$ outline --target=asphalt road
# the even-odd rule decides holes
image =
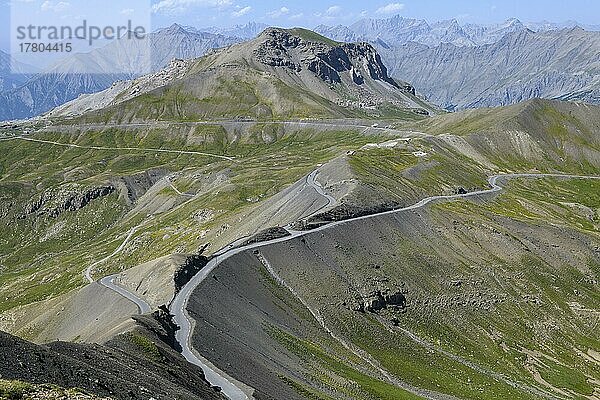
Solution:
[[[316,177],[320,170],[317,169],[307,176],[306,180],[307,184],[313,188],[317,193],[324,197],[328,200],[328,204],[323,207],[324,208],[328,207],[336,203],[336,199],[324,191],[320,183],[316,181]]]
[[[241,252],[259,248],[286,241],[308,234],[329,229],[333,227],[355,221],[373,218],[378,216],[404,212],[419,209],[430,203],[438,201],[448,201],[473,197],[499,192],[504,189],[498,184],[498,179],[558,177],[581,179],[600,179],[600,177],[592,176],[553,174],[504,174],[489,177],[488,182],[492,188],[463,194],[443,196],[432,196],[424,199],[410,206],[383,212],[330,223],[309,231],[292,231],[290,236],[233,248],[217,254],[214,258],[185,285],[172,302],[170,309],[175,321],[181,328],[176,334],[176,338],[182,347],[184,357],[189,361],[202,367],[205,372],[209,382],[222,388],[225,395],[231,399],[248,399],[248,395],[240,388],[233,384],[231,378],[224,373],[210,368],[195,354],[191,344],[192,324],[186,310],[187,303],[191,295],[198,285],[204,281],[221,262]]]
[[[137,230],[141,226],[139,225],[130,230],[128,234],[124,240],[118,248],[112,253],[106,257],[100,260],[93,263],[85,270],[84,274],[89,283],[95,282],[92,276],[93,270],[96,266],[101,264],[113,257],[122,251],[133,235]]]
[[[107,288],[114,291],[124,297],[136,304],[141,314],[151,313],[151,306],[145,301],[126,289],[114,283],[114,281],[118,274],[109,276],[105,277],[99,280],[98,283]],[[93,263],[85,270],[84,274],[89,283],[91,283],[95,281],[92,276],[93,270],[96,266],[102,264],[121,252],[141,225],[138,225],[130,230],[125,239],[115,251],[106,257]]]
[[[114,283],[115,278],[120,274],[110,275],[99,280],[100,284],[109,289],[114,291],[124,297],[136,304],[141,314],[147,314],[153,312],[150,306],[147,302],[126,289]]]

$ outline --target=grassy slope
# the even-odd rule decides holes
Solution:
[[[425,311],[424,315],[401,318],[402,324],[440,348],[495,373],[557,394],[565,390],[575,397],[591,394],[600,372],[595,364],[581,355],[590,349],[598,351],[600,344],[594,332],[594,314],[600,299],[590,283],[598,281],[598,261],[590,258],[577,265],[564,264],[557,269],[554,257],[515,248],[515,252],[525,253],[518,258],[502,255],[476,237],[488,229],[506,234],[513,241],[527,247],[527,228],[544,236],[551,225],[558,226],[564,237],[580,237],[583,248],[599,241],[598,231],[600,219],[600,189],[598,181],[543,179],[510,182],[509,191],[490,203],[480,205],[465,201],[436,206],[433,211],[445,221],[454,220],[456,230],[462,223],[475,232],[447,239],[453,249],[448,251],[452,255],[457,248],[470,249],[462,263],[491,264],[484,274],[497,275],[496,290],[509,296],[510,301],[503,301],[490,312],[435,309]],[[438,118],[444,122],[426,121],[420,125],[430,132],[458,134],[475,148],[479,155],[491,160],[491,166],[484,165],[436,137],[416,140],[392,149],[366,149],[355,152],[349,159],[350,165],[363,185],[352,201],[366,206],[375,201],[395,201],[406,205],[432,193],[450,194],[459,187],[471,189],[487,187],[486,177],[493,173],[532,171],[598,175],[600,170],[598,154],[598,120],[581,106],[535,100],[526,104],[502,109],[477,111]],[[486,373],[478,372],[465,364],[406,340],[405,335],[389,336],[378,319],[358,319],[337,311],[329,316],[348,338],[375,357],[389,370],[413,384],[467,398],[533,398],[537,396],[510,386]],[[409,269],[432,271],[437,269],[425,255],[432,251],[423,237],[424,243],[399,243],[390,266],[396,276],[397,260],[403,258]],[[510,142],[513,130],[525,131],[539,146],[533,160],[527,148],[514,144],[503,146],[503,142]],[[293,345],[303,348],[299,353],[317,354],[311,344],[299,340]],[[508,226],[523,222],[520,234],[505,229],[503,218],[511,218]],[[341,264],[350,257],[354,265],[361,263],[353,258],[353,252],[342,245],[345,250]],[[413,151],[426,151],[428,156],[420,159],[413,155]],[[546,387],[533,379],[534,372],[547,382]],[[440,242],[439,262],[445,263],[443,246]],[[572,305],[573,293],[578,296],[579,310]],[[558,240],[554,246],[561,249],[560,239],[553,237],[542,240]],[[453,301],[455,293],[439,294]],[[424,284],[430,279],[426,274],[420,281]],[[331,255],[321,255],[331,263]]]
[[[249,68],[240,67],[235,70],[204,72],[186,79],[179,83],[167,86],[142,95],[118,105],[86,115],[82,120],[96,122],[125,122],[137,120],[193,121],[220,118],[250,117],[262,120],[283,120],[293,118],[317,117],[321,118],[362,116],[361,112],[353,112],[344,109],[312,93],[297,87],[291,87],[277,78]]]
[[[600,120],[597,116],[598,107],[584,106],[539,100],[525,103],[496,109],[471,110],[463,113],[449,114],[428,119],[418,123],[400,124],[404,128],[420,130],[434,135],[397,145],[394,149],[367,149],[356,152],[349,160],[354,172],[363,184],[362,192],[355,201],[360,202],[393,202],[408,204],[424,197],[429,193],[449,194],[461,187],[469,190],[488,187],[487,177],[495,173],[530,172],[564,173],[596,175],[600,169]],[[425,152],[427,156],[415,157],[414,152]]]
[[[581,355],[592,349],[600,348],[600,339],[594,331],[595,320],[594,313],[600,303],[600,298],[593,282],[597,281],[600,271],[597,257],[569,262],[553,254],[540,253],[535,247],[545,245],[539,242],[527,243],[527,237],[521,237],[524,246],[530,246],[533,250],[512,263],[504,262],[498,271],[501,277],[516,274],[505,282],[515,290],[513,297],[522,296],[522,305],[507,302],[499,308],[499,312],[473,318],[469,331],[458,340],[450,336],[446,338],[456,350],[470,341],[480,362],[513,356],[523,364],[515,364],[523,376],[527,376],[526,364],[540,372],[541,376],[555,388],[572,390],[578,396],[592,394],[594,385],[591,380],[600,377],[600,370],[597,363],[591,363]],[[567,237],[591,244],[599,242],[598,228],[600,221],[600,182],[581,180],[540,179],[514,181],[509,184],[507,191],[492,201],[480,204],[468,202],[458,202],[435,206],[439,211],[452,213],[456,218],[470,218],[485,224],[499,217],[521,222],[533,228],[553,226],[564,232],[564,244],[556,237],[547,238],[558,253],[567,252],[571,245]],[[499,334],[494,341],[510,349],[507,354],[501,352],[495,355],[476,338],[476,326],[495,328]],[[540,352],[538,357],[526,357],[527,353],[521,349]]]
[[[600,297],[595,287],[600,269],[593,245],[599,243],[598,228],[600,217],[600,182],[545,179],[516,181],[500,196],[483,202],[461,201],[436,205],[424,215],[399,217],[364,228],[353,226],[353,238],[360,240],[361,247],[340,232],[307,238],[304,244],[297,241],[267,254],[280,273],[320,313],[335,332],[376,358],[384,368],[410,384],[468,399],[531,399],[539,396],[507,384],[497,373],[511,381],[548,390],[556,396],[559,390],[572,390],[574,398],[592,394],[600,369],[585,353],[600,348],[599,338],[594,329]],[[349,294],[372,282],[385,282],[385,286],[404,288],[410,305],[404,313],[385,309],[378,314],[355,312],[340,306]],[[328,363],[332,354],[322,354],[323,348],[304,339],[279,338],[299,354],[311,355],[326,367],[337,371],[338,367]],[[532,371],[537,372],[555,389],[548,389],[535,381]],[[401,330],[407,330],[428,345],[416,341]],[[316,387],[324,383],[312,377]]]
[[[235,156],[241,161],[232,163],[200,156],[103,151],[67,148],[27,142],[5,142],[0,144],[7,155],[1,165],[0,204],[7,213],[2,214],[3,236],[0,242],[2,272],[0,276],[0,309],[4,310],[55,296],[85,284],[81,272],[91,263],[111,253],[123,240],[127,232],[142,221],[146,221],[123,253],[98,268],[103,275],[175,252],[192,253],[209,241],[213,251],[226,244],[219,237],[219,229],[224,226],[234,226],[240,217],[259,205],[256,201],[267,199],[312,170],[316,164],[325,162],[348,149],[362,146],[368,139],[355,133],[338,131],[319,133],[309,130],[283,134],[278,125],[258,125],[242,138],[228,138],[221,127],[198,127],[190,137],[169,130],[170,135],[157,131],[121,131],[113,129],[81,135],[45,134],[45,138],[62,142],[113,147],[150,147],[207,151]],[[55,218],[46,215],[17,219],[22,207],[41,193],[53,191],[72,185],[65,180],[65,174],[73,177],[79,189],[105,183],[116,177],[132,175],[153,168],[175,171],[187,170],[190,177],[177,180],[181,190],[194,192],[202,188],[194,176],[203,177],[225,170],[228,180],[174,209],[148,220],[145,214],[128,215],[130,209],[117,193],[95,200],[79,211],[68,211]],[[192,217],[200,210],[213,210],[215,217],[200,223]],[[166,188],[160,194],[164,201],[174,198],[184,201],[172,189]],[[209,236],[199,235],[206,230]]]
[[[52,400],[57,399],[70,400],[68,399],[86,400],[101,399],[97,396],[89,395],[82,391],[77,389],[64,389],[54,385],[44,384],[46,385],[36,385],[20,381],[0,379],[0,399],[15,400],[32,400],[42,398]]]

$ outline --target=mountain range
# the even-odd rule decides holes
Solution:
[[[382,46],[397,46],[412,42],[419,43],[431,47],[435,47],[444,43],[450,43],[456,46],[478,46],[495,43],[502,39],[507,34],[529,30],[537,32],[562,30],[568,28],[580,27],[590,31],[600,31],[600,26],[592,26],[582,25],[572,21],[561,23],[553,23],[545,21],[537,23],[523,23],[518,19],[512,18],[498,24],[483,25],[468,23],[461,24],[458,20],[454,19],[434,22],[430,23],[422,19],[406,18],[399,15],[384,19],[362,19],[348,26],[340,25],[334,26],[320,25],[316,27],[315,31],[334,40],[350,42],[363,41],[378,43]]]
[[[475,107],[505,105],[535,97],[578,99],[594,103],[598,102],[597,44],[600,40],[599,27],[587,26],[584,32],[575,21],[558,24],[548,22],[524,23],[514,18],[499,24],[485,25],[461,24],[456,19],[430,23],[424,20],[396,17],[385,19],[363,19],[349,26],[318,26],[315,31],[337,42],[369,42],[377,49],[391,76],[398,80],[411,82],[417,91],[434,103],[449,110]],[[157,72],[175,59],[194,59],[215,48],[221,48],[257,37],[267,26],[258,22],[226,28],[211,27],[200,29],[175,24],[149,35],[151,58],[143,57],[146,43],[117,40],[87,54],[73,54],[42,73],[33,75],[10,74],[10,56],[0,52],[0,120],[28,118],[47,112],[80,96],[105,90],[117,82],[137,78],[141,71]],[[504,68],[508,60],[518,60],[510,69]]]
[[[198,29],[191,27],[186,27],[187,30],[198,32],[207,32],[215,34],[244,39],[253,39],[270,26],[264,23],[250,22],[244,25],[236,25],[232,27],[210,27]]]
[[[32,71],[33,67],[23,65],[13,61],[10,55],[0,50],[0,92],[13,89],[18,87],[27,81],[31,75],[26,73],[26,71]]]
[[[392,75],[411,82],[417,90],[432,102],[448,110],[506,105],[538,97],[553,99],[575,99],[598,104],[600,100],[600,32],[584,29],[573,23],[559,24],[543,23],[527,25],[514,18],[498,25],[482,26],[470,24],[460,25],[455,19],[431,24],[423,20],[410,19],[398,17],[377,20],[369,19],[360,21],[348,27],[318,27],[317,31],[335,40],[368,41],[379,50]]]
[[[533,98],[580,100],[596,104],[600,103],[600,33],[585,31],[579,27],[557,31],[535,32],[528,30],[507,34],[496,43],[473,47],[444,44],[432,47],[412,42],[394,47],[378,47],[393,76],[400,76],[414,84],[417,90],[434,103],[450,110],[466,108],[489,107],[512,104]]]
[[[96,397],[62,396],[64,400],[211,399],[361,400],[474,399],[482,400],[595,399],[600,391],[600,343],[597,336],[600,209],[600,106],[577,102],[535,99],[508,106],[445,113],[418,96],[414,87],[389,71],[403,48],[417,75],[442,80],[464,97],[471,78],[506,86],[530,72],[573,68],[598,69],[593,33],[574,28],[558,31],[515,31],[490,44],[461,46],[446,43],[432,47],[416,42],[383,46],[384,41],[345,43],[305,29],[267,28],[253,39],[211,50],[198,59],[192,55],[204,41],[188,42],[201,34],[174,25],[156,33],[165,58],[147,66],[156,72],[114,82],[104,91],[82,95],[36,119],[0,124],[0,386],[0,398],[46,398],[39,391],[84,391]],[[448,51],[458,54],[446,71],[418,52]],[[485,75],[470,75],[475,56],[493,60]],[[106,67],[106,48],[94,58],[100,68]],[[127,68],[130,52],[117,60]],[[171,49],[170,37],[182,37]],[[462,54],[477,54],[463,62]]]
[[[388,19],[363,19],[349,26],[340,25],[333,27],[321,25],[314,30],[333,39],[343,41],[360,41],[379,42],[391,46],[412,42],[420,43],[429,46],[435,46],[441,43],[452,43],[458,46],[474,46],[484,44],[493,43],[506,34],[527,29],[518,19],[511,19],[501,24],[485,26],[470,24],[462,25],[455,19],[430,23],[424,20],[405,18],[399,15]]]

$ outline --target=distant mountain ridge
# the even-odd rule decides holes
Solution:
[[[31,75],[27,71],[36,70],[32,66],[28,66],[14,61],[10,55],[0,50],[0,92],[6,90],[14,89],[27,81]]]
[[[318,26],[315,31],[338,42],[368,42],[377,48],[391,75],[414,83],[417,90],[438,104],[449,109],[509,104],[537,96],[565,99],[578,99],[593,102],[599,102],[594,83],[595,75],[592,71],[578,69],[586,53],[575,63],[562,62],[560,70],[541,72],[530,71],[532,77],[503,75],[503,71],[491,71],[488,77],[504,76],[499,87],[489,80],[481,81],[481,74],[488,74],[487,68],[495,62],[494,55],[483,47],[502,43],[506,35],[553,32],[563,32],[556,35],[568,35],[568,28],[584,25],[571,21],[558,24],[545,21],[537,23],[524,23],[514,18],[499,24],[485,25],[463,24],[454,19],[430,23],[424,20],[396,16],[388,19],[364,19],[349,26]],[[38,75],[15,75],[10,73],[10,56],[0,52],[0,120],[28,118],[48,111],[80,96],[105,90],[118,81],[126,81],[140,76],[140,69],[155,72],[166,66],[174,59],[194,59],[213,49],[227,46],[257,37],[267,26],[261,23],[251,22],[247,24],[227,28],[213,27],[198,29],[175,24],[152,33],[150,37],[151,58],[145,61],[140,55],[142,50],[134,44],[126,44],[116,41],[87,54],[75,54],[61,61],[55,68]],[[478,66],[477,71],[470,69],[464,74],[457,72],[466,65],[445,64],[459,53],[471,58],[470,64]],[[427,60],[438,60],[439,68],[434,71]],[[556,48],[556,44],[546,43],[549,52]],[[600,26],[584,26],[589,30],[600,30]],[[478,89],[487,83],[486,94]],[[470,84],[473,88],[468,95],[464,93]],[[459,75],[449,78],[450,69]],[[527,48],[531,52],[537,54],[536,48]],[[116,69],[126,73],[112,73]],[[459,79],[448,83],[447,79]],[[520,55],[522,49],[515,49]]]
[[[557,31],[543,31],[535,33],[529,29],[508,34],[496,43],[473,47],[444,44],[431,48],[414,42],[395,47],[379,49],[393,76],[400,76],[409,81],[432,102],[450,110],[469,108],[489,107],[512,104],[538,97],[552,99],[579,100],[596,104],[600,104],[600,32],[587,32],[579,27]]]
[[[600,32],[581,28],[579,24],[572,21],[560,24],[547,22],[535,23],[523,23],[514,17],[501,24],[489,25],[461,24],[454,20],[431,23],[426,21],[395,16],[387,19],[364,19],[350,26],[318,27],[320,33],[335,40],[366,41],[371,43],[378,49],[392,76],[412,82],[417,91],[439,106],[449,110],[507,105],[538,97],[551,99],[580,100],[596,104],[600,103]],[[588,29],[598,29],[590,25]]]
[[[169,27],[155,32],[149,35],[149,43],[127,40],[119,40],[112,42],[101,48],[85,54],[74,54],[62,60],[58,64],[41,74],[36,75],[27,80],[6,88],[0,95],[0,120],[28,118],[45,112],[76,98],[82,94],[98,92],[111,86],[115,81],[132,79],[140,75],[138,71],[157,71],[166,66],[172,59],[189,59],[198,57],[212,49],[227,46],[243,39],[205,32],[191,32],[179,25],[174,24]],[[147,47],[143,46],[149,46],[149,58]],[[122,71],[114,74],[113,71]]]
[[[495,43],[507,34],[529,30],[536,31],[552,31],[579,26],[587,30],[600,30],[600,26],[590,26],[571,21],[563,23],[553,23],[545,21],[538,23],[524,23],[516,18],[510,18],[502,23],[485,25],[468,23],[463,24],[455,19],[431,22],[421,19],[407,18],[397,15],[391,18],[379,19],[362,19],[348,26],[340,25],[334,26],[320,25],[316,27],[315,31],[334,40],[349,42],[365,41],[377,43],[386,46],[397,46],[412,42],[434,47],[444,43],[450,43],[457,46],[478,46]]]
[[[254,22],[250,22],[244,25],[236,25],[232,27],[221,28],[219,27],[210,27],[197,29],[192,27],[187,27],[185,28],[193,32],[207,32],[226,36],[239,38],[248,40],[253,39],[269,27],[267,24]]]

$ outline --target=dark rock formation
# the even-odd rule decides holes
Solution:
[[[58,188],[45,191],[24,206],[23,211],[17,218],[21,219],[25,218],[29,215],[36,213],[40,215],[48,215],[51,217],[57,217],[66,211],[76,211],[81,209],[94,200],[115,193],[116,189],[112,184],[103,186],[95,187],[82,191],[72,188]]]
[[[315,74],[324,81],[331,84],[341,83],[340,73],[352,71],[352,79],[358,85],[364,84],[364,78],[359,71],[363,66],[372,79],[386,82],[397,88],[401,88],[393,79],[388,76],[388,71],[374,47],[367,43],[344,43],[336,44],[316,39],[305,39],[288,30],[272,28],[263,33],[266,39],[254,54],[258,61],[273,67],[286,67],[296,71],[307,69]]]
[[[121,178],[113,184],[119,188],[122,197],[124,197],[127,202],[131,204],[147,192],[149,188],[155,184],[167,174],[167,171],[162,169],[150,169],[150,170],[134,175],[121,177]]]
[[[331,222],[345,220],[366,215],[370,215],[395,209],[401,207],[401,204],[396,202],[384,202],[379,204],[375,204],[367,207],[348,204],[342,204],[332,209],[320,214],[315,215],[303,220],[295,222],[292,227],[297,230],[309,230],[326,224]]]
[[[188,257],[183,265],[180,266],[176,271],[174,276],[175,290],[176,295],[198,271],[205,267],[209,260],[210,259],[202,254],[207,246],[206,246],[202,249],[201,249],[199,254]]]
[[[160,323],[150,317],[138,317],[140,325],[131,332],[117,336],[104,345],[56,342],[45,345],[36,345],[0,331],[0,377],[39,384],[53,384],[65,388],[78,388],[99,396],[125,400],[172,399],[225,399],[204,378],[202,369],[187,362],[183,357],[161,340],[153,331],[160,331]]]
[[[388,71],[376,49],[368,43],[349,43],[341,45],[344,50],[350,58],[363,61],[369,70],[370,76],[372,79],[386,82],[398,88],[400,87],[392,78],[388,76]]]
[[[319,78],[328,83],[332,84],[337,83],[341,83],[341,78],[337,70],[331,67],[328,63],[317,57],[307,61],[307,69],[315,73]]]
[[[274,227],[272,228],[268,228],[259,232],[242,244],[245,245],[271,240],[283,237],[290,236],[290,233],[285,229],[281,227]]]
[[[389,307],[406,308],[406,296],[400,291],[393,291],[389,289],[382,290],[378,290],[371,292],[368,296],[363,299],[362,311],[376,312]]]
[[[139,315],[131,317],[140,325],[143,326],[158,337],[163,342],[178,352],[182,351],[181,345],[177,341],[175,335],[180,328],[173,320],[173,316],[168,309],[166,305],[161,305],[158,310],[154,311],[151,316],[145,315]]]
[[[81,195],[76,195],[69,197],[66,201],[64,205],[64,209],[70,211],[76,211],[84,207],[92,201],[92,200],[109,195],[115,191],[115,186],[104,186],[102,187],[94,188]],[[60,210],[53,211],[60,213]],[[51,213],[50,216],[56,216]]]

